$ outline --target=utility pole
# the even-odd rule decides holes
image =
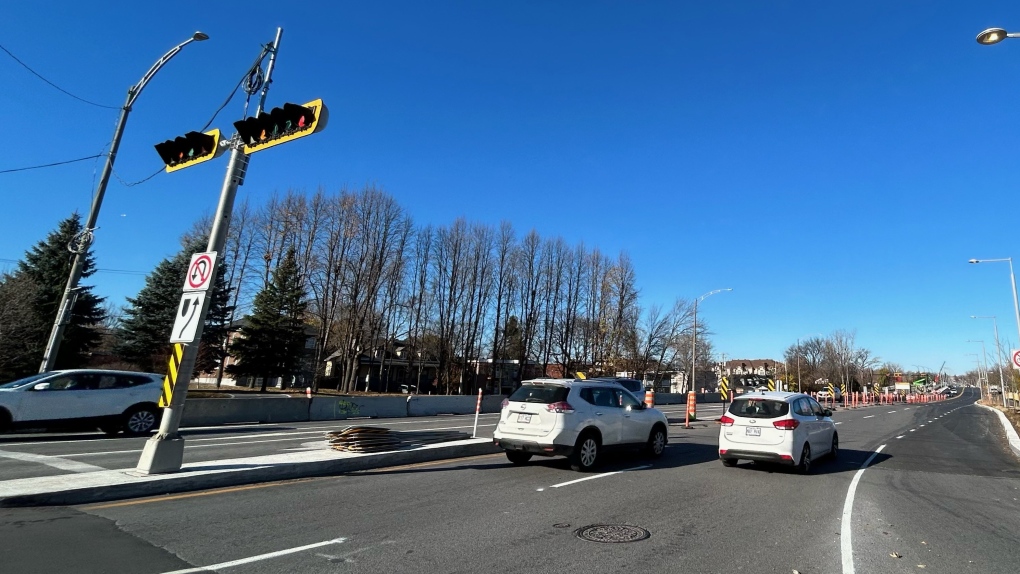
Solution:
[[[206,34],[198,31],[163,55],[148,71],[139,82],[128,89],[127,96],[118,118],[110,147],[88,215],[81,232],[74,242],[74,257],[66,286],[57,308],[57,313],[40,367],[40,373],[53,370],[66,326],[70,323],[73,308],[80,290],[78,283],[84,270],[84,266],[93,238],[93,234],[117,154],[128,116],[136,99],[155,74],[185,46],[195,41],[204,41],[210,37]]]
[[[184,351],[177,377],[179,383],[173,394],[170,404],[165,408],[159,431],[156,435],[149,439],[145,445],[137,467],[138,471],[152,475],[179,471],[183,462],[184,439],[178,433],[179,426],[188,388],[194,369],[205,319],[213,297],[206,297],[203,303],[193,344],[184,345]],[[237,190],[243,183],[250,157],[243,150],[243,143],[238,136],[229,141],[231,153],[206,251],[220,253],[224,248]],[[269,87],[282,34],[282,28],[278,28],[269,57],[265,80],[255,116],[262,112]],[[217,269],[214,265],[210,282],[215,285]]]

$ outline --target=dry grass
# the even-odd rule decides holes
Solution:
[[[997,402],[994,400],[983,399],[978,402],[983,405],[992,407],[1004,413],[1006,417],[1011,423],[1016,431],[1020,434],[1020,409],[1013,407],[1003,407],[1001,401]]]

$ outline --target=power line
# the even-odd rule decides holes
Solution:
[[[12,169],[0,170],[0,174],[24,171],[62,165],[101,157],[105,154],[98,154],[96,155],[88,156],[81,158],[70,160],[46,164]]]
[[[38,73],[18,58],[1,44],[0,49],[6,53],[13,59],[34,75],[57,90],[75,99],[90,105],[107,109],[120,109],[120,107],[103,105],[86,100],[71,93],[61,88]]]

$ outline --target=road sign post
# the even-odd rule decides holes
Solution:
[[[203,325],[212,297],[203,297],[192,344],[186,344],[178,372],[178,383],[169,405],[164,411],[159,432],[146,442],[137,467],[137,471],[149,474],[159,474],[179,471],[183,462],[184,439],[179,435],[178,430],[190,381],[198,354],[198,342],[201,338]],[[240,138],[233,138],[230,143],[231,153],[209,239],[207,252],[222,252],[226,239],[237,189],[243,183],[249,159],[243,151]],[[282,28],[278,28],[267,68],[265,82],[256,114],[261,112],[271,79],[282,34]],[[214,261],[210,261],[205,272],[196,276],[195,281],[203,285],[215,285],[216,271]],[[192,272],[198,269],[190,266],[186,282],[192,282]],[[193,257],[192,266],[197,260]]]

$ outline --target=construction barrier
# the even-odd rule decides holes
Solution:
[[[697,419],[696,395],[693,393],[689,393],[688,398],[686,410],[686,422],[688,423],[691,421],[696,421]]]
[[[651,408],[655,406],[655,393],[653,389],[648,389],[645,393],[644,399],[644,403],[646,407]]]

